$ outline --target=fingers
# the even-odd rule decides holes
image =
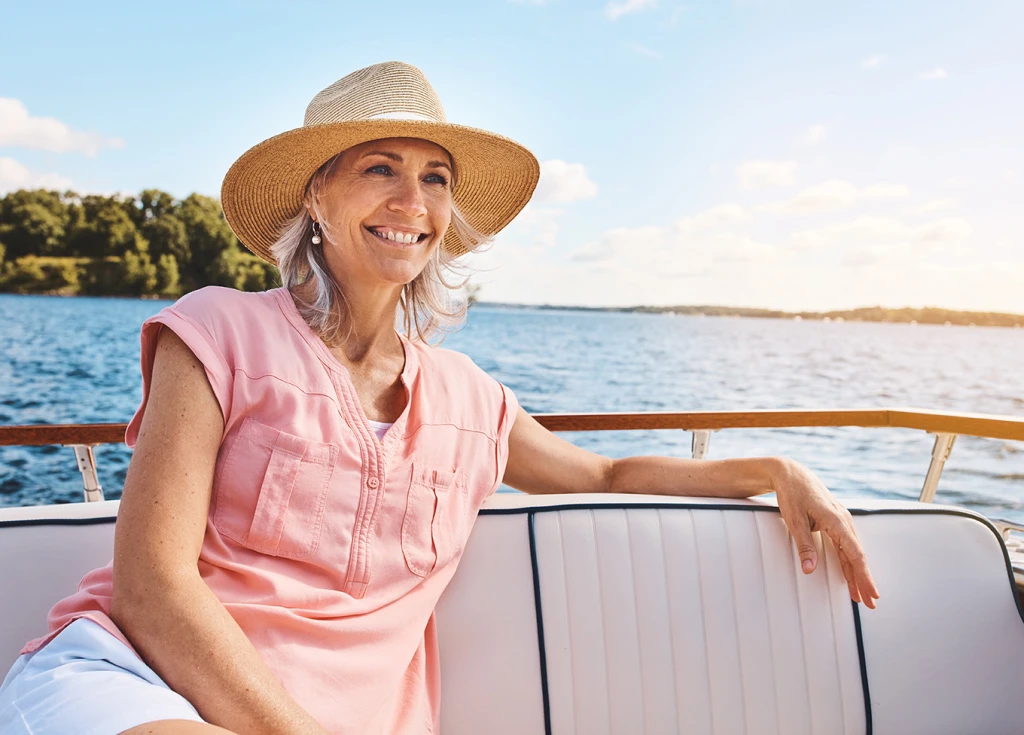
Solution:
[[[808,574],[812,573],[817,565],[817,547],[814,541],[810,521],[805,514],[800,514],[791,525],[789,529],[795,543],[800,560],[803,573]]]
[[[867,564],[866,556],[852,522],[845,522],[829,524],[826,532],[836,549],[842,570],[850,591],[851,597],[855,602],[861,602],[871,609],[875,609],[875,600],[879,598],[879,593]]]
[[[841,568],[845,579],[847,583],[849,592],[852,600],[856,602],[861,602],[861,599],[858,588],[854,580],[854,576],[852,572],[852,568],[849,563],[840,552],[838,556]]]

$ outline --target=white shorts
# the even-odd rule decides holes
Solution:
[[[9,735],[115,735],[133,727],[154,721],[171,719],[203,722],[196,710],[185,698],[174,692],[129,648],[99,625],[88,619],[80,618],[69,625],[44,647],[17,660],[0,687],[0,734]]]

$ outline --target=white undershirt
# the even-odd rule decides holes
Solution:
[[[378,439],[378,440],[382,440],[386,432],[394,424],[392,423],[375,421],[367,419]]]

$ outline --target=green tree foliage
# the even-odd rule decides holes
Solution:
[[[70,247],[74,254],[85,257],[123,256],[130,251],[142,251],[146,249],[146,242],[129,213],[129,208],[119,198],[90,195],[81,199],[81,216],[71,237]]]
[[[42,190],[19,190],[5,196],[0,207],[0,225],[3,229],[8,258],[15,259],[28,255],[42,255],[57,256],[65,254],[67,229],[70,217],[68,204],[59,192]]]
[[[159,281],[157,265],[153,264],[147,252],[127,251],[119,261],[118,283],[123,295],[148,295],[156,293]]]
[[[28,255],[4,264],[0,269],[0,290],[16,293],[41,293],[74,294],[79,292],[81,272],[80,263],[75,258],[38,256]]]
[[[191,259],[191,250],[187,231],[184,222],[171,210],[157,215],[144,221],[141,226],[141,231],[149,246],[149,252],[152,258],[159,259],[166,255],[173,257],[177,264],[188,264]]]
[[[246,251],[231,232],[217,200],[194,193],[181,201],[158,189],[146,189],[136,197],[91,195],[79,196],[73,192],[17,191],[0,198],[0,292],[159,296],[170,297],[211,284],[252,291],[274,288],[280,284],[277,268]]]
[[[217,200],[197,194],[193,194],[182,201],[177,211],[179,217],[184,224],[191,252],[191,259],[187,264],[183,264],[183,280],[186,287],[190,289],[209,283],[225,285],[225,268],[217,263],[222,253],[229,253],[226,257],[231,258],[230,250],[237,249],[237,240],[227,223]]]
[[[157,280],[157,291],[160,295],[168,297],[174,297],[180,294],[180,277],[178,264],[173,255],[166,253],[159,257],[156,268]]]
[[[134,211],[136,224],[140,226],[145,222],[159,217],[163,215],[175,215],[177,203],[171,194],[155,189],[147,189],[140,193],[139,197],[134,202],[135,206]]]

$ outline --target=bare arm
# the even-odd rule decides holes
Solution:
[[[149,398],[124,488],[115,534],[112,618],[147,663],[176,691],[188,699],[208,722],[246,735],[322,735],[326,733],[284,690],[235,621],[203,581],[196,567],[206,528],[215,462],[223,430],[223,416],[200,362],[176,334],[165,328],[159,334]]]
[[[804,573],[811,573],[817,565],[817,549],[811,534],[819,530],[827,534],[836,546],[852,599],[873,608],[878,594],[849,513],[809,469],[790,459],[773,457],[718,460],[699,460],[652,456],[612,459],[592,453],[563,440],[550,432],[520,407],[509,437],[509,455],[503,482],[514,488],[530,493],[566,493],[589,492],[627,493],[743,498],[776,491],[780,511],[796,543]]]

